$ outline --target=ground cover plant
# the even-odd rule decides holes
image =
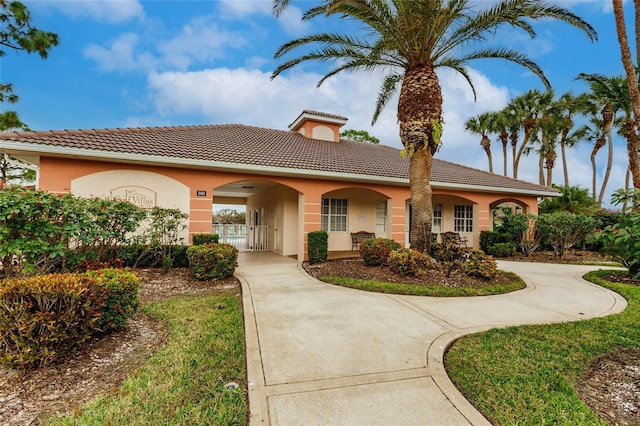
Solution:
[[[587,274],[585,278],[617,292],[627,299],[628,307],[624,312],[612,316],[570,323],[502,328],[464,337],[452,346],[445,356],[446,368],[453,381],[466,397],[494,424],[584,424],[595,425],[608,423],[637,424],[640,391],[637,387],[624,398],[618,400],[620,411],[615,408],[616,398],[608,398],[604,403],[597,397],[610,382],[611,377],[605,375],[597,390],[587,390],[586,384],[596,365],[630,352],[637,354],[640,348],[640,283],[627,277],[629,284],[619,284],[621,271],[598,271]],[[621,381],[621,388],[632,386],[638,379],[631,380]],[[636,356],[635,364],[629,365],[629,372],[637,371],[639,363]]]

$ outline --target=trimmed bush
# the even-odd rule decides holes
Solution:
[[[216,244],[211,243],[202,245],[190,246],[187,250],[187,254],[191,271],[194,277],[199,280],[206,280],[231,276],[235,271],[238,254],[238,249],[229,244]]]
[[[503,236],[499,232],[493,231],[480,231],[480,249],[487,253],[488,253],[490,248],[496,244],[500,243],[505,242]]]
[[[128,319],[134,315],[139,305],[139,296],[140,280],[137,274],[131,270],[127,270],[110,268],[94,271],[87,271],[86,275],[95,279],[104,298],[103,304],[101,308],[102,312],[96,323],[96,328],[102,332],[109,332],[120,328],[125,325]]]
[[[373,239],[364,240],[360,245],[359,252],[364,261],[365,264],[369,266],[376,266],[387,265],[389,256],[392,251],[400,249],[401,245],[393,240],[385,238],[371,238]]]
[[[486,254],[480,250],[473,250],[466,253],[466,259],[460,268],[467,274],[472,277],[476,277],[488,280],[494,277],[497,272],[497,261],[491,256]]]
[[[95,279],[86,275],[74,274],[54,274],[45,276],[22,279],[6,279],[0,288],[0,363],[10,368],[25,368],[46,365],[62,354],[67,353],[88,339],[96,328],[95,324],[101,314],[100,306],[102,302]]]
[[[418,251],[407,248],[400,248],[391,252],[388,258],[389,267],[394,272],[403,275],[415,275],[431,267],[431,261],[430,257]]]
[[[489,255],[501,258],[510,257],[515,255],[518,248],[515,242],[506,242],[504,243],[498,243],[493,245],[489,247],[487,252]]]
[[[193,237],[193,245],[198,245],[209,244],[214,243],[215,244],[219,243],[219,235],[217,234],[194,234]]]
[[[464,250],[457,245],[453,240],[448,240],[444,242],[432,244],[431,249],[431,256],[441,264],[446,277],[449,277],[454,270],[459,269],[464,259]]]
[[[313,231],[308,233],[308,253],[309,263],[313,264],[322,263],[326,261],[328,256],[328,233],[322,229],[318,231]]]
[[[55,274],[19,279],[6,279],[0,286],[0,363],[10,368],[25,368],[46,365],[60,356],[70,352],[99,331],[112,330],[123,325],[134,312],[138,305],[139,278],[133,272],[125,270],[107,269],[102,271],[92,271],[82,274]]]

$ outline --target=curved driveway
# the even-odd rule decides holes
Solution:
[[[582,280],[581,275],[599,267],[509,262],[499,262],[500,269],[515,272],[527,282],[527,289],[499,296],[443,298],[389,295],[359,291],[322,283],[307,275],[295,260],[266,253],[242,253],[236,275],[242,283],[245,319],[251,425],[411,425],[489,425],[488,421],[457,391],[446,374],[443,364],[444,351],[451,342],[463,335],[492,328],[512,325],[574,321],[622,312],[627,302],[617,294]]]

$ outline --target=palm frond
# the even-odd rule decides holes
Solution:
[[[460,57],[460,61],[464,62],[477,59],[500,58],[520,65],[528,69],[541,79],[547,90],[551,91],[551,85],[541,68],[524,54],[512,49],[500,48],[491,48],[487,49],[476,50],[463,55]]]
[[[405,74],[399,73],[392,73],[385,77],[377,98],[376,105],[373,116],[372,121],[372,125],[375,124],[380,114],[384,109],[388,103],[388,102],[397,92],[398,86],[403,80]]]

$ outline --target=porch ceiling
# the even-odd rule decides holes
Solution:
[[[262,191],[270,189],[278,185],[277,183],[261,180],[252,180],[248,181],[243,181],[231,183],[218,187],[213,190],[213,196],[224,197],[231,197],[246,198]]]

